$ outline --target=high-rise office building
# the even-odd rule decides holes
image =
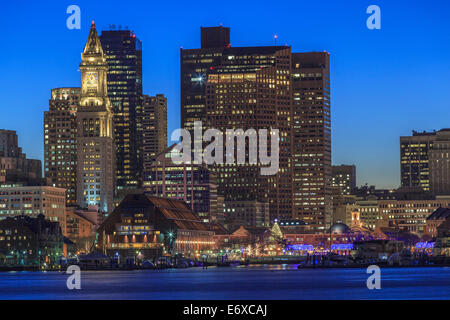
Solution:
[[[183,128],[193,132],[194,121],[201,121],[204,129],[215,128],[225,132],[226,129],[280,129],[280,145],[279,172],[273,176],[262,176],[258,165],[234,165],[212,166],[218,177],[219,194],[224,196],[226,201],[257,201],[269,204],[272,219],[278,217],[292,217],[292,168],[290,156],[291,146],[291,88],[290,84],[291,50],[288,46],[250,47],[231,47],[229,39],[229,29],[223,27],[201,28],[202,40],[202,49],[181,49],[181,119]]]
[[[141,137],[139,133],[139,120],[142,104],[141,98],[142,94],[142,43],[131,30],[109,30],[102,32],[100,39],[108,66],[107,78],[108,96],[111,103],[111,109],[113,114],[114,128],[115,151],[116,155],[117,189],[138,187],[139,183],[141,170],[140,149]]]
[[[22,148],[19,147],[18,138],[16,131],[0,129],[0,184],[14,184],[18,183],[33,184],[42,184],[42,165],[40,160],[31,159],[27,159],[25,154],[22,152]]]
[[[51,98],[49,101],[49,110],[44,112],[44,164],[45,176],[48,180],[48,183],[53,186],[66,189],[66,201],[68,205],[76,205],[76,164],[77,166],[76,117],[80,95],[80,88],[68,87],[66,88],[57,88],[51,90]]]
[[[290,47],[284,46],[252,47],[231,47],[228,28],[217,27],[213,28],[202,28],[202,47],[198,49],[181,49],[181,126],[192,132],[195,121],[201,121],[205,124],[203,130],[214,127],[220,130],[231,128],[280,129],[280,170],[278,174],[268,179],[257,175],[255,166],[217,166],[219,194],[225,196],[225,201],[236,200],[253,200],[247,198],[252,197],[261,202],[269,201],[271,218],[303,218],[312,232],[320,232],[330,226],[332,209],[330,90],[330,77],[329,54],[325,52],[299,53],[291,53]]]
[[[216,172],[219,182],[219,194],[224,195],[224,202],[237,201],[256,201],[269,204],[271,219],[280,218],[290,218],[292,213],[291,121],[290,123],[291,106],[290,71],[291,56],[289,47],[265,47],[261,48],[237,48],[236,52],[226,50],[228,55],[223,65],[218,66],[208,72],[206,83],[206,128],[214,128],[226,133],[227,129],[241,129],[245,132],[254,129],[257,133],[261,129],[279,129],[279,171],[274,175],[261,175],[261,162],[255,165],[249,162],[249,144],[246,140],[246,160],[244,164],[225,164],[212,166],[212,170]],[[237,59],[233,64],[226,62]],[[265,63],[265,67],[260,66]]]
[[[435,139],[429,155],[430,189],[434,195],[450,195],[450,129],[442,129],[436,133]]]
[[[163,94],[158,94],[154,96],[143,95],[142,117],[140,119],[142,148],[141,153],[142,157],[143,169],[144,172],[150,169],[156,155],[164,151],[167,147],[167,99]]]
[[[107,213],[113,211],[113,199],[115,188],[115,159],[113,123],[111,108],[107,92],[107,75],[108,65],[93,21],[82,56],[82,61],[80,65],[81,77],[81,84],[80,103],[77,114],[77,204],[83,207],[94,205],[98,206],[100,211]]]
[[[419,132],[413,131],[411,136],[404,136],[400,137],[401,185],[403,187],[421,187],[426,191],[430,191],[430,151],[433,147],[434,142],[436,138],[436,132]]]
[[[338,187],[343,195],[350,195],[352,191],[356,188],[356,165],[333,165],[332,168],[332,183],[333,187]]]
[[[227,59],[226,49],[230,49],[230,29],[225,27],[221,27],[201,28],[201,49],[185,49],[181,48],[180,54],[181,76],[181,127],[192,132],[195,121],[205,121],[206,115],[205,87],[207,73],[216,66],[221,65],[223,61]],[[228,59],[233,63],[237,60]],[[230,56],[234,55],[231,52]]]
[[[322,232],[331,226],[332,202],[331,144],[330,81],[330,71],[329,52],[311,52],[307,53],[292,53],[292,75],[293,109],[292,119],[293,123],[293,158],[294,217],[301,219],[308,224],[312,232]]]

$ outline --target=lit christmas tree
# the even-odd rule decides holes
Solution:
[[[271,230],[270,242],[278,243],[283,242],[283,234],[277,222],[275,222]]]

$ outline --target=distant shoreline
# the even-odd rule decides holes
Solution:
[[[303,266],[297,263],[263,263],[257,264],[242,265],[237,267],[262,266],[291,265],[298,265],[297,270],[326,269],[364,269],[371,265],[376,265],[383,269],[394,268],[425,268],[446,267],[450,267],[450,264],[437,264],[419,265],[415,264],[411,265],[395,265],[379,264],[375,263],[371,264],[353,265],[311,265]],[[0,272],[21,272],[25,271],[30,272],[60,272],[65,273],[65,268],[45,270],[41,270],[37,267],[24,267],[20,268],[14,267],[0,267]],[[81,268],[82,271],[128,271],[149,270],[153,271],[171,269],[178,269],[176,268],[172,268],[152,269],[136,267],[137,268]],[[221,266],[211,265],[207,268],[219,268],[224,269],[231,268],[235,268],[238,266]],[[189,268],[181,268],[184,269],[202,269],[202,267],[191,267]]]

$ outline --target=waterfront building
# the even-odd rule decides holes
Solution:
[[[155,156],[166,150],[167,146],[167,98],[162,94],[158,94],[154,96],[143,95],[143,112],[140,121],[141,125],[142,143],[142,152],[143,172],[149,171],[154,160],[155,160]]]
[[[333,223],[338,223],[340,222],[349,225],[353,225],[354,221],[353,213],[357,213],[362,227],[372,230],[375,230],[381,223],[382,217],[380,213],[378,202],[378,198],[374,195],[370,195],[366,197],[361,197],[347,198],[348,201],[337,205],[334,209],[333,219]]]
[[[171,198],[181,200],[187,203],[191,210],[201,218],[205,222],[217,221],[217,182],[215,174],[205,165],[199,165],[188,162],[184,162],[179,164],[174,163],[171,156],[175,146],[174,144],[155,157],[153,162],[144,174],[143,188],[146,194],[155,196]]]
[[[269,241],[271,235],[271,231],[269,227],[248,227],[240,226],[238,229],[231,233],[221,232],[214,235],[215,244],[217,249],[226,250],[231,250],[231,252],[237,251],[248,256],[256,256],[263,255],[266,245]],[[243,247],[245,247],[244,252],[242,252]]]
[[[332,183],[333,187],[339,187],[343,195],[350,195],[352,191],[356,188],[356,165],[333,165],[332,168]]]
[[[90,252],[93,247],[96,231],[97,226],[98,228],[97,219],[97,211],[90,211],[79,209],[75,207],[69,207],[66,211],[66,219],[65,217],[66,225],[64,235],[72,241],[76,245],[77,249],[83,252]]]
[[[288,245],[288,251],[298,251],[298,254],[303,254],[317,252],[323,252],[331,249],[333,251],[340,254],[349,254],[352,249],[353,249],[352,244],[358,241],[365,241],[379,239],[387,239],[387,236],[382,232],[378,230],[372,231],[357,224],[354,224],[350,227],[343,223],[335,223],[327,232],[321,233],[311,233],[301,232],[301,229],[292,229],[283,228],[284,237]]]
[[[9,217],[0,221],[0,250],[7,253],[7,264],[15,266],[19,265],[28,266],[43,266],[46,264],[50,266],[57,264],[59,258],[65,254],[64,239],[60,225],[56,222],[52,222],[45,219],[44,215],[40,214],[36,217],[22,216]]]
[[[374,198],[370,199],[363,200],[357,200],[355,204],[358,206],[358,209],[361,226],[370,230],[374,230],[380,225],[382,218],[379,208],[378,200]]]
[[[128,194],[120,204],[106,219],[98,229],[99,246],[105,254],[112,257],[117,256],[124,258],[129,257],[133,258],[139,255],[146,258],[162,256],[166,254],[173,254],[180,253],[184,255],[198,258],[201,251],[213,248],[215,244],[213,238],[214,233],[207,224],[202,221],[188,206],[185,202],[179,200],[138,194]]]
[[[437,236],[435,244],[433,250],[433,255],[437,256],[441,256],[450,257],[450,220],[448,217],[446,220],[437,227]]]
[[[77,204],[81,207],[87,207],[91,205],[97,205],[102,212],[107,213],[111,212],[113,208],[113,200],[115,188],[115,159],[113,123],[113,118],[107,91],[107,74],[108,66],[106,60],[94,22],[92,23],[87,42],[82,55],[82,61],[80,65],[81,77],[80,105],[77,114]]]
[[[25,186],[19,184],[15,185],[4,185],[0,186],[0,220],[9,217],[23,216],[36,217],[41,214],[48,220],[53,222],[57,222],[60,224],[61,230],[65,231],[66,198],[65,189],[47,186]]]
[[[430,190],[430,180],[429,161],[430,151],[433,146],[434,141],[436,137],[436,132],[420,132],[413,131],[411,136],[404,136],[400,137],[401,176],[401,187],[411,187],[420,186],[426,191]]]
[[[16,131],[0,129],[0,184],[29,183],[42,183],[42,165],[40,160],[28,159],[26,158],[26,154],[24,154],[18,144],[18,137]]]
[[[66,87],[64,88],[56,88],[51,90],[51,97],[49,101],[49,110],[44,112],[44,163],[45,177],[47,178],[49,185],[66,189],[66,201],[67,205],[75,205],[76,201],[76,178],[77,156],[77,130],[76,117],[80,95],[80,88],[72,87]]]
[[[427,223],[427,218],[440,207],[445,208],[450,208],[450,197],[438,197],[433,200],[379,200],[378,203],[380,212],[382,219],[382,226],[409,233],[414,234],[420,237],[424,235]]]
[[[334,208],[333,221],[333,223],[343,223],[347,225],[351,225],[352,221],[352,213],[355,212],[359,212],[360,208],[355,202],[351,203],[342,204]]]
[[[424,230],[424,236],[428,239],[430,240],[436,238],[437,236],[438,231],[438,227],[445,222],[445,221],[450,220],[450,209],[448,208],[444,208],[440,207],[436,210],[426,218],[426,226]]]
[[[135,33],[129,30],[110,30],[102,31],[100,40],[108,68],[107,75],[107,87],[108,97],[111,104],[111,112],[113,116],[116,166],[117,189],[130,188],[135,188],[139,186],[139,179],[141,172],[141,149],[140,151],[141,137],[139,131],[139,122],[142,115],[142,42],[137,38]]]

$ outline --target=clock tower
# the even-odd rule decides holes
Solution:
[[[79,67],[81,72],[81,85],[80,102],[77,114],[77,204],[82,207],[97,206],[102,213],[110,213],[113,209],[113,201],[115,185],[115,164],[112,115],[109,100],[107,94],[107,66],[106,57],[103,52],[94,21],[93,20],[86,45],[81,55],[82,62]]]

